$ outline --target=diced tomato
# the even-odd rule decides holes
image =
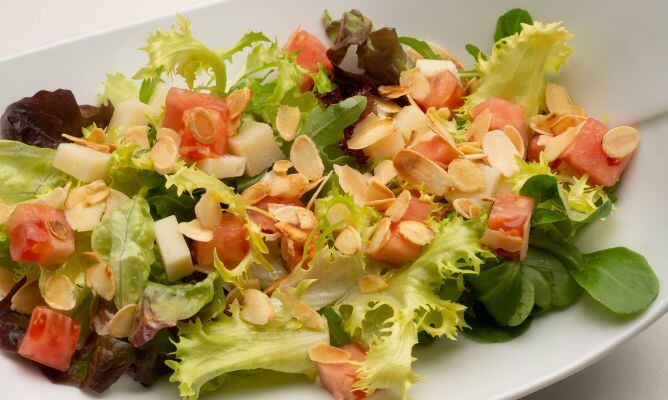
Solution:
[[[196,107],[186,110],[183,114],[183,121],[185,125],[180,142],[179,151],[182,156],[192,161],[198,161],[206,158],[220,156],[226,154],[228,141],[227,121],[223,114],[216,109]],[[213,140],[209,143],[204,143],[197,138],[191,127],[194,124],[199,126],[193,128],[201,132],[209,132]]]
[[[422,249],[422,247],[411,242],[402,237],[398,231],[396,223],[393,223],[390,229],[390,238],[377,252],[371,255],[375,260],[389,264],[394,267],[398,267],[417,258]]]
[[[18,352],[21,356],[58,370],[65,371],[69,369],[71,361],[81,330],[81,325],[69,317],[43,306],[38,306],[33,310],[27,331],[20,344]]]
[[[428,95],[424,98],[416,101],[422,108],[427,109],[431,107],[438,109],[446,107],[452,110],[457,108],[463,104],[463,90],[457,77],[450,71],[444,71],[435,76],[428,78],[430,89]]]
[[[66,261],[75,249],[73,232],[66,220],[64,213],[60,210],[41,203],[19,204],[10,215],[7,224],[8,234],[10,242],[10,255],[14,261],[35,262],[44,267],[54,267]]]
[[[453,160],[459,157],[459,155],[440,135],[434,135],[431,139],[420,142],[411,147],[412,150],[420,153],[431,160],[441,165],[446,166]]]
[[[253,221],[265,232],[270,233],[275,233],[278,231],[275,227],[275,220],[255,210],[249,210],[248,214]],[[291,200],[286,200],[276,197],[267,197],[252,206],[267,211],[269,203],[291,205],[303,207],[304,205],[299,199]]]
[[[364,392],[360,390],[354,390],[353,386],[357,380],[357,372],[358,366],[350,363],[332,364],[315,363],[322,386],[332,394],[336,400],[350,400],[361,399],[366,397]],[[351,360],[361,362],[365,360],[366,353],[361,344],[353,343],[343,347],[351,356]]]
[[[476,117],[486,109],[489,109],[492,117],[491,119],[490,130],[503,129],[506,125],[510,125],[516,128],[519,132],[523,139],[525,146],[528,145],[528,138],[526,128],[526,124],[525,115],[523,107],[510,101],[499,98],[493,97],[475,106],[471,110],[471,114],[474,119]]]
[[[297,63],[304,68],[313,73],[318,72],[320,64],[326,70],[329,75],[333,72],[333,67],[326,53],[326,46],[315,36],[304,30],[297,29],[292,34],[284,46],[283,50],[290,52],[298,52],[296,59]],[[313,79],[304,73],[304,79],[300,87],[301,91],[307,91],[313,86]]]
[[[494,231],[510,237],[519,238],[521,241],[519,248],[504,248],[495,240],[491,240],[492,236],[486,233],[483,237],[483,243],[497,251],[500,254],[512,258],[519,256],[520,260],[524,259],[528,245],[531,215],[533,210],[533,199],[529,197],[519,195],[509,192],[505,192],[498,194],[490,212],[488,220],[487,231]]]
[[[432,210],[431,204],[427,202],[419,200],[419,198],[415,196],[412,196],[408,207],[402,218],[402,221],[412,221],[423,222],[431,214]]]
[[[545,146],[538,145],[538,142],[542,135],[540,134],[535,134],[529,144],[527,154],[527,160],[531,162],[538,162],[540,159],[540,153],[545,150]]]
[[[201,107],[219,110],[226,119],[228,107],[225,100],[210,94],[203,93],[177,88],[171,88],[167,94],[165,108],[165,114],[163,122],[164,127],[179,131],[184,128],[183,115],[186,110],[196,107]]]
[[[566,150],[561,154],[560,159],[569,165],[576,173],[583,174],[588,174],[590,183],[609,187],[614,185],[619,179],[622,173],[629,163],[631,156],[628,156],[621,159],[612,159],[607,156],[603,150],[602,145],[602,139],[607,131],[607,127],[603,124],[595,119],[589,118],[582,127],[579,133]]]
[[[248,232],[242,220],[231,213],[225,212],[222,217],[220,225],[213,229],[213,239],[209,242],[196,242],[196,257],[198,265],[202,268],[211,268],[214,264],[213,253],[214,249],[221,262],[228,268],[233,268],[244,258],[250,249],[248,236]]]

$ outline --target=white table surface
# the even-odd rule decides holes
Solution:
[[[103,1],[79,0],[24,0],[18,1],[0,0],[0,59],[38,47],[94,31],[172,11],[184,7],[210,2],[210,0],[123,0]],[[668,369],[668,315],[649,329],[622,346],[609,356],[573,376],[526,397],[525,400],[582,400],[655,400],[668,398],[668,380],[665,375]],[[7,77],[0,77],[0,90],[6,81]]]

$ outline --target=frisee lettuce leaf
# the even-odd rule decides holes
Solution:
[[[137,99],[139,96],[139,89],[134,81],[123,74],[119,72],[112,74],[107,74],[105,82],[103,83],[104,91],[98,95],[98,104],[106,104],[110,101],[113,106],[123,101],[131,99]]]
[[[133,196],[139,193],[145,188],[150,189],[161,187],[164,185],[165,179],[154,171],[147,149],[143,149],[136,145],[126,145],[116,149],[112,155],[112,159],[109,168],[111,180],[110,187],[120,191],[129,196]]]

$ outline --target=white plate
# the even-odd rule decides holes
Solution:
[[[468,64],[471,60],[462,47],[467,43],[475,43],[488,52],[496,18],[509,8],[523,6],[530,10],[535,19],[547,22],[561,20],[576,37],[571,42],[576,52],[558,79],[566,84],[575,100],[594,116],[607,116],[609,124],[638,123],[642,136],[641,147],[625,176],[619,195],[618,211],[608,220],[587,228],[580,243],[585,251],[623,244],[645,255],[656,271],[663,286],[659,296],[648,310],[632,318],[621,318],[608,313],[587,296],[570,309],[551,312],[537,319],[525,335],[509,343],[484,345],[462,338],[456,342],[441,340],[432,346],[417,348],[415,370],[425,378],[410,391],[413,399],[496,399],[517,398],[563,378],[592,363],[657,320],[667,309],[668,266],[663,257],[668,228],[668,214],[664,207],[668,192],[664,175],[667,170],[668,89],[665,72],[668,68],[668,54],[664,53],[666,38],[663,19],[668,13],[668,3],[659,0],[631,3],[627,1],[593,1],[513,2],[507,1],[467,2],[372,0],[335,2],[286,0],[280,1],[234,0],[190,9],[183,13],[193,20],[194,35],[210,45],[223,48],[233,43],[246,29],[260,30],[283,41],[297,24],[322,36],[319,18],[325,7],[335,16],[348,8],[359,8],[379,26],[396,26],[400,34],[430,39],[442,44]],[[69,88],[74,91],[79,101],[93,101],[106,72],[117,71],[132,73],[145,61],[144,54],[135,50],[156,27],[170,25],[175,19],[170,15],[87,36],[0,61],[0,109],[19,98],[31,95],[39,89]],[[4,399],[91,398],[88,394],[73,388],[51,384],[30,364],[3,354],[0,358],[0,373]],[[228,385],[218,397],[228,399],[330,399],[329,395],[317,386],[304,384],[304,379],[280,375],[266,381],[251,377],[244,380],[255,384],[255,388],[240,390],[236,384]],[[154,399],[177,398],[176,386],[164,383],[147,390],[125,378],[104,395],[106,399]]]

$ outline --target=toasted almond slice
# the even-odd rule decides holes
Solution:
[[[372,274],[368,274],[360,277],[358,281],[358,287],[361,293],[365,294],[376,293],[386,290],[389,286],[383,278],[378,275]]]
[[[482,243],[492,249],[503,249],[511,253],[519,252],[523,247],[523,241],[521,237],[513,236],[507,233],[501,231],[486,229],[481,239]]]
[[[68,209],[73,207],[77,204],[84,202],[87,195],[86,191],[85,186],[81,186],[74,189],[69,192],[65,201],[65,208]]]
[[[474,203],[469,205],[468,213],[470,217],[471,218],[480,216],[482,211],[479,205],[478,205]]]
[[[485,181],[482,172],[477,164],[467,159],[459,158],[451,162],[448,167],[448,172],[452,178],[455,188],[464,193],[473,193],[481,191],[485,188]]]
[[[395,155],[393,162],[399,176],[407,182],[418,185],[423,184],[426,192],[431,194],[442,195],[452,188],[453,184],[452,177],[438,165],[420,153],[413,150],[403,149]]]
[[[60,274],[51,276],[47,279],[44,285],[44,299],[49,306],[54,309],[67,311],[73,309],[76,305],[77,298],[75,292],[76,287],[67,276]]]
[[[395,197],[393,192],[388,188],[384,185],[375,180],[371,180],[367,186],[364,196],[366,202],[371,202],[379,200],[392,199]]]
[[[188,222],[182,222],[178,225],[180,233],[189,238],[198,242],[210,242],[213,238],[213,232],[210,230],[205,228],[198,219],[194,219]]]
[[[115,150],[115,146],[108,144],[102,144],[81,138],[66,134],[62,134],[63,137],[77,144],[100,152],[105,153],[110,153]]]
[[[249,205],[255,204],[259,202],[270,195],[269,182],[267,181],[261,181],[254,184],[243,191],[241,195],[245,202]]]
[[[158,139],[150,151],[150,158],[153,163],[153,169],[159,174],[164,175],[173,172],[176,164],[180,156],[178,149],[178,144],[169,136],[165,136],[159,139]]]
[[[401,236],[410,242],[419,246],[424,246],[433,240],[435,235],[433,231],[422,222],[414,221],[400,221],[397,226],[398,231]]]
[[[428,110],[427,115],[429,121],[428,125],[434,132],[443,138],[446,142],[453,150],[459,154],[463,154],[458,148],[456,143],[454,139],[450,133],[446,128],[439,120],[440,117],[434,112],[429,112]]]
[[[313,330],[319,331],[323,331],[326,327],[325,320],[312,308],[307,304],[301,301],[296,303],[292,309],[291,314],[294,318],[301,322],[306,328]]]
[[[488,158],[489,157],[485,154],[480,153],[478,154],[465,154],[462,158],[469,160],[475,161],[484,160]]]
[[[565,87],[551,83],[547,83],[545,90],[546,106],[551,113],[560,114],[566,114],[571,112],[572,108],[572,102]]]
[[[135,316],[137,309],[137,304],[128,304],[117,311],[109,321],[107,327],[109,335],[116,338],[123,338],[128,337],[131,332],[135,322]]]
[[[384,97],[388,99],[394,99],[399,98],[406,95],[410,93],[411,91],[410,87],[394,85],[395,86],[380,86],[378,89],[379,94]]]
[[[299,135],[294,141],[290,153],[290,160],[293,164],[296,170],[304,175],[310,180],[316,180],[321,177],[324,171],[324,165],[315,144],[311,138],[305,135]]]
[[[281,105],[278,110],[276,118],[276,128],[281,138],[286,141],[292,141],[295,137],[299,126],[301,114],[299,108],[293,106]]]
[[[508,178],[516,174],[520,170],[514,157],[519,154],[512,142],[504,132],[499,130],[495,130],[486,133],[483,139],[482,146],[484,153],[488,156],[487,160],[491,166],[496,168],[500,171],[502,175]]]
[[[110,213],[114,211],[127,201],[129,200],[129,197],[122,192],[119,191],[112,188],[110,188],[110,193],[106,200],[106,206],[105,213]]]
[[[301,197],[302,194],[306,192],[309,186],[308,178],[304,175],[300,173],[295,173],[283,177],[279,176],[273,176],[269,181],[269,196],[278,197],[289,200]]]
[[[302,229],[307,230],[314,228],[317,223],[317,219],[314,213],[307,209],[302,207],[298,207],[296,211],[297,217],[299,222],[298,226]]]
[[[288,274],[286,274],[281,276],[273,281],[264,289],[264,293],[268,295],[270,295],[288,278]]]
[[[536,143],[538,146],[542,147],[546,146],[546,145],[551,138],[553,138],[553,136],[552,135],[536,134],[538,135],[538,139]]]
[[[632,154],[639,144],[640,136],[639,132],[635,128],[628,126],[618,126],[608,131],[602,138],[602,148],[608,157],[619,159],[626,157]]]
[[[551,132],[555,135],[559,135],[565,132],[569,128],[574,127],[578,125],[587,119],[586,117],[574,114],[567,115],[563,115],[553,122],[550,128]]]
[[[366,178],[358,171],[346,165],[334,165],[333,168],[339,180],[339,183],[344,192],[354,197],[356,201],[363,203],[367,185]]]
[[[558,120],[559,116],[555,114],[550,114],[546,115],[535,115],[530,118],[529,126],[534,132],[545,135],[553,135],[551,128],[552,125]]]
[[[71,185],[71,182],[69,182],[63,187],[59,187],[52,190],[49,194],[44,200],[46,204],[54,208],[60,209],[64,207]],[[0,211],[0,223],[5,223],[6,219],[3,220],[2,217],[3,213]],[[7,208],[9,206],[3,205]]]
[[[208,229],[213,229],[220,225],[222,217],[222,212],[218,198],[211,192],[207,191],[200,199],[194,208],[195,214],[197,219],[201,224],[202,227]]]
[[[68,223],[73,230],[83,232],[92,231],[100,221],[106,209],[106,203],[102,202],[87,207],[84,203],[78,203],[71,208],[65,210],[65,215]]]
[[[441,118],[442,120],[446,120],[450,119],[451,115],[452,115],[450,109],[446,107],[442,107],[437,110],[436,111],[437,116]]]
[[[570,128],[565,132],[558,136],[550,138],[545,147],[544,153],[549,163],[557,159],[570,145],[580,132],[581,125],[578,126]]]
[[[391,134],[394,130],[393,120],[389,118],[385,118],[369,122],[370,123],[358,124],[354,129],[353,134],[347,143],[348,148],[354,150],[358,150],[366,148]]]
[[[400,111],[402,107],[396,104],[395,102],[384,99],[380,97],[374,96],[374,104],[378,110],[386,114],[394,114]]]
[[[487,107],[473,120],[469,127],[469,140],[475,142],[482,143],[484,136],[489,130],[491,123],[492,114]]]
[[[482,152],[482,148],[478,146],[472,145],[471,144],[467,142],[468,143],[462,143],[458,144],[458,147],[462,152],[465,156],[468,155],[472,155],[481,154]]]
[[[97,127],[93,128],[85,139],[92,142],[101,144],[105,142],[106,140],[106,134],[104,130],[104,129]]]
[[[181,136],[175,131],[169,128],[162,127],[157,130],[156,137],[156,141],[161,139],[164,137],[170,137],[176,144],[178,148],[179,145],[181,140]]]
[[[477,205],[467,198],[456,198],[452,203],[454,210],[461,216],[466,219],[469,219],[474,216],[472,213],[475,214]],[[480,208],[478,206],[477,210],[478,214],[480,212]]]
[[[333,205],[327,210],[326,217],[329,224],[333,226],[346,221],[352,217],[352,214],[349,208],[345,205],[341,203],[338,203]]]
[[[519,132],[515,127],[510,125],[507,125],[501,130],[506,134],[517,150],[520,156],[524,157],[526,151],[523,138]]]
[[[281,233],[287,237],[293,240],[298,243],[302,243],[306,241],[308,235],[305,231],[294,225],[288,222],[281,221],[276,223],[275,226]]]
[[[91,288],[92,291],[108,301],[112,300],[116,291],[116,286],[112,271],[108,263],[103,262],[99,262],[86,269],[85,276],[86,285]]]
[[[313,361],[320,364],[338,364],[347,363],[351,359],[351,355],[348,351],[320,342],[308,349],[308,356]]]
[[[87,206],[91,206],[99,203],[106,202],[106,200],[109,196],[111,192],[109,188],[105,185],[102,189],[90,192],[86,197],[84,203]]]
[[[403,190],[400,194],[387,210],[385,211],[385,215],[393,221],[399,221],[402,219],[409,207],[412,196],[408,190]]]
[[[239,287],[235,287],[230,291],[228,293],[225,298],[227,305],[231,304],[235,301],[243,305],[245,302],[242,291],[238,288],[260,290],[261,284],[259,280],[260,279],[252,278],[251,279],[247,279],[240,283]]]
[[[228,114],[230,119],[234,119],[240,116],[250,102],[252,97],[252,90],[249,88],[240,88],[230,93],[225,100],[228,106]]]
[[[283,176],[287,175],[287,173],[293,166],[292,162],[289,160],[282,159],[275,162],[272,168],[272,170],[276,175]]]
[[[51,235],[58,239],[63,240],[67,240],[68,228],[66,224],[58,220],[51,220],[46,223],[47,229]]]
[[[334,171],[330,171],[329,173],[318,181],[311,183],[307,189],[309,192],[313,183],[318,183],[317,189],[313,193],[310,199],[307,204],[307,209],[313,209],[316,200],[328,181],[332,175]]]
[[[397,173],[396,169],[394,167],[392,160],[383,160],[377,164],[374,168],[374,174],[373,179],[383,185],[387,185],[390,181],[396,177]]]
[[[39,283],[37,279],[27,281],[21,288],[20,287],[11,299],[11,310],[23,314],[30,315],[35,307],[44,305],[46,304],[42,298],[39,287]]]
[[[366,251],[370,254],[375,254],[389,241],[390,237],[390,232],[391,220],[388,218],[382,218],[377,225],[371,237],[368,245]]]
[[[125,134],[123,138],[123,143],[127,145],[137,145],[142,148],[150,149],[150,143],[148,137],[149,127],[144,125],[134,126],[128,127]]]
[[[410,87],[410,94],[413,99],[420,100],[426,98],[429,93],[430,89],[430,84],[428,80],[421,71],[417,68],[413,68],[408,70],[402,71],[400,75],[400,86]]]
[[[297,214],[297,209],[302,207],[295,206],[289,205],[278,205],[278,207],[268,207],[268,211],[275,217],[277,221],[283,222],[287,222],[296,226],[300,225],[299,224],[299,218]]]
[[[361,250],[362,243],[360,234],[352,227],[348,225],[338,234],[334,242],[334,247],[338,250],[345,255],[351,255],[356,253]]]
[[[268,296],[264,293],[256,289],[246,289],[243,291],[244,299],[244,305],[240,313],[240,318],[246,322],[255,325],[266,325],[274,318],[274,309]]]

